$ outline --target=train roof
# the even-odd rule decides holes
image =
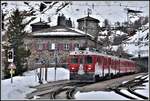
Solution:
[[[116,56],[109,55],[101,53],[95,51],[83,50],[74,50],[76,51],[72,51],[71,50],[70,55],[98,55],[112,58],[116,60],[120,60],[133,62],[133,61],[128,59],[116,57]]]

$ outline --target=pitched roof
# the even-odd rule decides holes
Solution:
[[[82,37],[88,35],[89,38],[90,36],[93,40],[94,37],[93,36],[89,34],[74,28],[67,27],[63,26],[55,26],[45,29],[33,32],[31,35],[37,37],[38,37],[42,36],[40,37],[45,36],[49,37],[60,36],[66,37],[69,36],[75,36]]]
[[[31,24],[31,26],[36,25],[40,25],[38,26],[45,25],[49,25],[47,23],[39,21],[40,22],[38,22]]]
[[[85,17],[82,18],[78,19],[77,18],[77,22],[84,21],[84,20],[89,21],[94,21],[98,23],[101,22],[99,20],[89,16]]]

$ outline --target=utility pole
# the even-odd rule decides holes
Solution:
[[[47,68],[48,68],[47,64],[45,64],[45,81],[47,81]]]
[[[57,65],[57,50],[55,48],[55,70],[54,79],[56,82],[56,71],[57,67],[56,69]]]

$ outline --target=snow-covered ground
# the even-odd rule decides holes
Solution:
[[[9,79],[1,80],[1,98],[2,100],[6,100],[15,99],[13,100],[25,99],[25,96],[26,94],[31,92],[35,90],[35,89],[29,87],[32,86],[39,85],[38,80],[37,74],[35,73],[39,72],[39,69],[30,71],[24,73],[24,76],[17,76],[13,77],[13,82],[11,85],[11,79]],[[56,76],[56,80],[60,80],[69,79],[69,71],[67,69],[61,68],[57,68]],[[48,78],[47,76],[48,81],[54,81],[54,68],[48,68]],[[44,76],[43,78],[43,82],[46,83],[46,81],[44,81]],[[44,73],[41,74],[44,75]],[[44,71],[43,69],[42,72]]]
[[[143,89],[136,90],[134,91],[142,95],[149,97],[149,82],[142,84],[146,86],[142,87],[145,89]],[[145,80],[149,80],[149,76],[148,78]]]
[[[35,70],[29,71],[24,73],[23,76],[17,76],[13,77],[13,82],[11,85],[11,79],[9,79],[1,80],[1,99],[4,100],[8,100],[12,99],[14,100],[25,99],[26,94],[31,92],[37,89],[30,88],[30,86],[32,86],[39,85],[38,80],[37,74],[39,71],[39,69],[37,69]],[[111,92],[101,91],[82,92],[81,92],[79,90],[75,95],[75,99],[80,100],[99,100],[130,100],[126,98],[120,95],[119,95],[112,91]],[[60,80],[69,79],[69,71],[67,69],[61,68],[57,68],[56,76],[56,80]],[[148,83],[144,83],[145,87],[144,87],[145,89],[136,90],[136,92],[148,97],[149,95],[149,81]],[[55,69],[53,68],[48,68],[48,81],[54,81],[54,77]],[[44,83],[46,83],[44,76],[44,70],[43,68],[42,73],[43,77],[42,78]],[[129,93],[125,91],[123,91],[126,93]],[[149,78],[145,79],[148,80],[149,80]]]
[[[116,92],[110,91],[112,92],[100,91],[96,91],[86,92],[82,92],[78,91],[75,95],[75,99],[80,100],[129,100],[129,99],[115,93]],[[146,83],[144,83],[145,87],[142,87],[145,89],[136,90],[134,91],[142,95],[149,97],[149,82]],[[126,90],[122,90],[120,91],[128,95],[138,99],[138,100],[142,100],[142,99],[132,94]],[[141,77],[141,76],[142,75],[138,76],[135,78]],[[121,82],[124,83],[128,81],[123,81],[125,82]],[[145,79],[148,80],[149,80],[149,78]]]
[[[75,99],[78,100],[130,100],[126,98],[120,95],[119,95],[112,91],[111,92],[99,91],[92,91],[90,92],[85,92],[87,93],[83,92],[85,93],[81,92],[77,92],[75,95]]]

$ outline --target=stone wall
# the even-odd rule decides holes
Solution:
[[[57,53],[58,64],[63,64],[67,62],[67,57],[70,51],[74,51],[75,47],[77,47],[77,44],[79,44],[79,46],[83,46],[85,42],[85,38],[78,37],[76,38],[43,38],[39,37],[41,38],[28,38],[24,40],[26,41],[24,41],[27,47],[27,48],[31,50],[31,54],[29,58],[28,59],[28,66],[31,70],[31,68],[36,68],[36,59],[45,60],[46,64],[54,64],[55,62],[55,53]],[[64,48],[64,44],[66,44],[70,45],[69,48],[70,49],[65,50],[67,49],[61,48],[57,49],[57,51],[51,50],[49,50],[48,45],[48,43],[54,43],[58,45],[60,45],[61,44]],[[43,43],[45,47],[45,48],[41,50],[37,50],[36,44],[38,44],[39,43]],[[94,43],[92,40],[88,40],[88,46],[93,47],[94,47],[95,44]],[[70,47],[71,45],[71,49]]]
[[[96,37],[96,34],[98,30],[98,23],[97,23],[94,21],[88,21],[86,22],[87,24],[86,28],[87,26],[87,33],[89,33],[95,37]],[[85,28],[85,22],[83,21],[79,22],[78,23],[78,29],[79,29],[85,32],[84,26]]]

